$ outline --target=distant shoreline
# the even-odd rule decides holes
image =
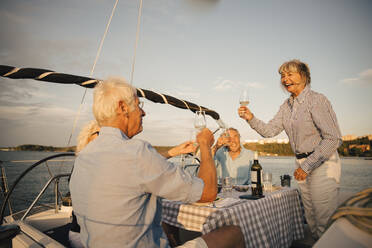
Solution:
[[[294,156],[289,144],[266,144],[252,143],[248,143],[243,146],[249,150],[258,151],[259,155],[260,156],[273,157]],[[14,147],[0,147],[0,151],[30,151],[51,152],[75,152],[76,146],[64,147],[45,146],[41,145],[31,144],[27,144]],[[372,159],[372,153],[363,153],[359,154],[355,153],[356,154],[340,152],[339,148],[340,157],[363,157],[367,159]],[[173,146],[154,146],[155,149],[160,152],[169,150]]]

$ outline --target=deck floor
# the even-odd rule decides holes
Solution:
[[[305,224],[305,235],[304,239],[300,240],[297,240],[292,243],[291,248],[310,248],[314,245],[316,241],[313,239],[309,228],[307,224]]]

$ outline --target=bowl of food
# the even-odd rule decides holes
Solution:
[[[242,192],[247,192],[250,188],[252,186],[248,185],[234,185],[233,188],[234,189],[237,191]]]

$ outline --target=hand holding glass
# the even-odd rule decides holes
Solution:
[[[195,114],[194,126],[199,132],[205,128],[206,126],[205,112],[203,111],[197,111],[195,112],[196,116]]]
[[[225,146],[228,144],[229,140],[229,135],[227,131],[225,130],[227,129],[223,129],[223,131],[217,141],[217,145],[218,147]]]

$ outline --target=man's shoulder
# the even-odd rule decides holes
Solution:
[[[253,160],[254,154],[254,152],[253,151],[248,149],[243,146],[241,146],[242,150],[241,148],[241,153],[248,157],[251,157]]]
[[[308,95],[307,96],[306,102],[310,109],[318,108],[320,106],[330,105],[331,104],[327,97],[323,94],[312,90],[310,90]]]
[[[218,157],[225,156],[227,151],[227,147],[225,146],[221,147],[216,151],[216,152],[215,156]]]
[[[126,154],[130,153],[135,154],[148,151],[154,149],[149,142],[139,139],[123,139],[116,137],[115,138],[111,137],[98,137],[93,141],[89,144],[88,144],[86,148],[81,151],[82,154],[87,153],[91,154],[94,153],[104,153],[108,152],[111,154],[119,153],[120,154]]]
[[[143,156],[145,154],[150,154],[154,151],[156,151],[150,143],[144,140],[138,139],[129,139],[131,140],[127,140],[125,145],[121,148],[126,149],[128,149],[136,153],[137,155],[142,154],[141,156]]]
[[[328,102],[328,99],[324,94],[317,92],[313,90],[310,90],[307,96],[309,96],[307,97],[311,99],[309,100],[324,100],[322,101],[327,100]]]
[[[152,147],[150,143],[144,140],[138,139],[131,139],[127,140],[128,144],[132,145],[143,146],[150,146]]]

